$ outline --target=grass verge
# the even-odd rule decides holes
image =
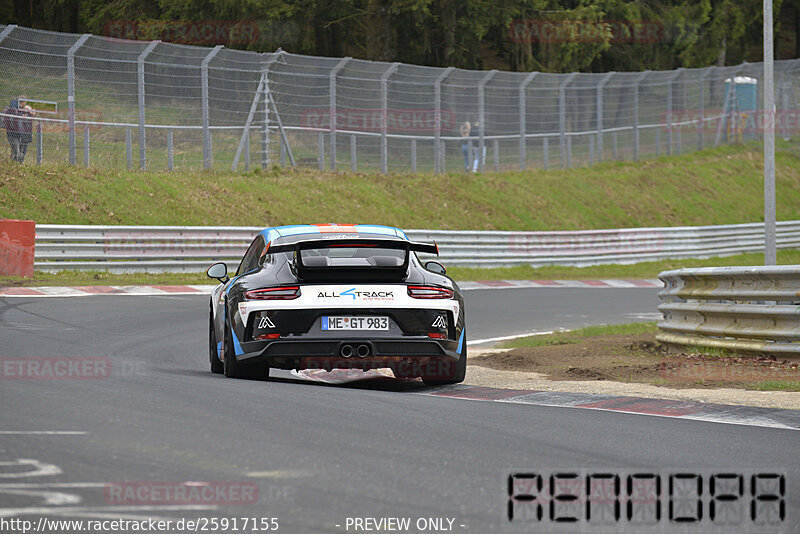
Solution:
[[[109,170],[95,167],[19,164],[6,159],[0,162],[0,216],[61,224],[207,225],[244,225],[265,226],[314,222],[365,222],[420,229],[497,230],[562,230],[741,223],[763,220],[763,154],[757,144],[723,146],[680,156],[663,157],[636,162],[607,162],[584,168],[518,171],[478,174],[449,173],[441,175],[400,173],[376,174],[276,168],[238,173],[213,171],[171,172]],[[779,220],[800,219],[800,158],[794,145],[780,141],[777,153],[777,215]]]
[[[686,267],[764,265],[764,254],[745,254],[728,257],[701,259],[667,260],[626,265],[602,265],[587,267],[553,266],[534,268],[529,266],[489,269],[478,269],[458,267],[450,267],[447,273],[457,281],[584,279],[654,279],[662,271]],[[32,286],[107,285],[159,285],[212,284],[216,282],[206,277],[204,273],[113,274],[105,272],[82,272],[64,271],[57,273],[36,272],[33,279],[25,279],[12,277],[0,277],[0,286]],[[779,250],[778,255],[778,264],[789,265],[800,264],[800,250]]]
[[[730,388],[766,391],[800,392],[800,363],[797,359],[787,360],[769,356],[744,354],[716,349],[688,348],[686,352],[678,354],[666,354],[655,341],[656,323],[632,323],[619,325],[593,327],[515,340],[505,344],[511,351],[474,356],[470,361],[474,364],[499,370],[539,373],[551,380],[570,381],[605,380],[619,382],[642,383],[671,388]]]

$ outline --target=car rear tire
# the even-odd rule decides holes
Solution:
[[[237,378],[255,380],[266,380],[269,376],[269,368],[267,364],[262,362],[252,363],[247,363],[239,362],[236,358],[233,345],[232,334],[230,328],[226,326],[223,347],[224,361],[223,363],[225,376],[231,378]]]
[[[441,385],[454,384],[463,382],[465,378],[467,357],[467,349],[465,345],[460,358],[457,362],[451,362],[443,372],[438,372],[430,375],[422,374],[422,380],[427,385]]]
[[[222,374],[224,370],[224,364],[219,358],[217,346],[216,336],[213,319],[213,316],[210,316],[209,325],[209,349],[210,369],[213,374]]]

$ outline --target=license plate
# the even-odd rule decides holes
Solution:
[[[322,316],[322,320],[321,324],[322,330],[389,330],[389,321],[388,317],[382,316]]]

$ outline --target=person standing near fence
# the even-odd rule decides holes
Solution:
[[[2,126],[6,131],[7,138],[11,149],[11,156],[13,160],[23,164],[28,146],[32,141],[32,122],[29,117],[33,116],[34,112],[23,96],[11,101],[9,107],[3,110]]]
[[[460,125],[459,130],[462,140],[461,148],[464,159],[465,172],[470,172],[470,151],[472,141],[470,137],[471,126],[469,122],[466,121]]]

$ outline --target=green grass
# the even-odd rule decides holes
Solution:
[[[389,175],[309,170],[257,169],[246,173],[212,172],[142,172],[48,165],[17,165],[7,160],[0,162],[0,216],[35,220],[39,223],[78,224],[242,225],[266,226],[307,222],[363,222],[421,229],[498,230],[557,230],[741,223],[762,221],[763,206],[762,156],[759,148],[753,144],[721,147],[683,156],[664,157],[638,162],[615,162],[577,169],[474,174],[451,173],[443,175],[394,173]],[[800,219],[800,156],[786,143],[777,151],[778,220]]]
[[[755,383],[748,386],[748,389],[763,391],[779,391],[800,392],[800,380],[793,381],[789,380],[770,380]]]
[[[657,332],[656,322],[637,322],[624,324],[591,326],[578,329],[550,334],[526,337],[504,342],[500,346],[504,348],[513,348],[576,344],[591,337],[610,335],[636,335]]]
[[[457,281],[514,280],[593,279],[655,279],[659,272],[683,267],[764,265],[763,254],[744,254],[730,257],[683,260],[667,260],[626,265],[601,265],[582,268],[565,266],[555,266],[536,268],[525,266],[491,269],[478,269],[458,267],[448,268],[448,274]],[[32,280],[10,277],[0,278],[0,286],[9,285],[39,286],[100,285],[130,285],[211,284],[216,283],[201,273],[176,273],[115,275],[105,272],[83,272],[64,271],[57,273],[36,272]],[[800,264],[800,250],[780,250],[778,254],[778,264]]]
[[[460,267],[448,268],[448,273],[457,280],[518,280],[589,279],[633,279],[656,278],[658,274],[663,271],[681,268],[713,266],[733,266],[764,265],[764,255],[755,253],[702,259],[684,259],[664,260],[623,265],[601,265],[585,267],[557,266],[549,266],[536,268],[529,266],[521,266],[491,269],[479,269]],[[800,264],[800,250],[779,250],[778,255],[778,264],[791,265]]]

